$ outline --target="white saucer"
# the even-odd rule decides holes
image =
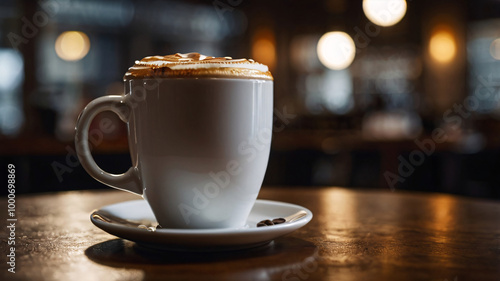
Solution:
[[[133,200],[106,206],[92,212],[90,217],[93,224],[99,228],[113,235],[135,242],[139,245],[155,249],[191,251],[219,251],[243,249],[255,247],[267,244],[276,238],[294,231],[307,224],[313,216],[311,211],[301,206],[282,202],[266,200],[257,200],[247,220],[245,227],[239,228],[215,229],[164,229],[148,230],[145,226],[154,228],[158,224],[147,202],[143,200]],[[271,226],[257,227],[257,223],[262,220],[286,217],[301,210],[306,211],[307,216],[295,221]]]

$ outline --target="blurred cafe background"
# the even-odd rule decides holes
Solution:
[[[135,60],[151,55],[163,55],[181,52],[198,52],[208,55],[252,58],[269,66],[275,78],[275,115],[272,151],[264,185],[311,187],[330,185],[398,191],[411,190],[500,199],[500,0],[318,0],[314,1],[282,0],[135,1],[131,0],[49,0],[29,1],[0,0],[0,167],[4,176],[9,163],[16,165],[17,193],[107,188],[87,175],[76,158],[73,141],[75,122],[80,111],[91,100],[100,96],[123,93],[122,76]],[[130,165],[125,126],[114,113],[99,114],[95,123],[104,118],[115,120],[111,130],[95,130],[93,153],[97,163],[105,170],[116,173],[125,172]]]

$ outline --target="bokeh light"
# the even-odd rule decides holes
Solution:
[[[328,68],[334,70],[339,70],[347,68],[352,62],[354,60],[356,49],[353,39],[347,34],[339,31],[329,32],[323,35],[320,39],[317,46],[317,51],[318,57],[322,64]]]
[[[88,37],[85,33],[77,31],[66,31],[59,35],[55,43],[55,50],[58,56],[62,59],[68,61],[78,61],[86,56],[90,49],[90,41]]]
[[[490,46],[490,53],[493,58],[497,60],[500,60],[500,38],[496,38],[498,39],[493,40]]]
[[[270,68],[273,69],[276,63],[276,56],[275,37],[273,32],[269,29],[263,29],[256,32],[254,37],[252,47],[252,58],[258,62],[266,65]]]
[[[2,62],[2,67],[0,67],[0,101],[1,99],[1,91],[9,92],[10,93],[18,86],[22,83],[24,76],[23,58],[20,52],[16,51],[12,49],[6,49],[0,48],[0,62]]]
[[[434,31],[431,37],[429,44],[429,51],[432,58],[438,62],[443,63],[447,63],[451,61],[455,57],[456,53],[456,43],[454,37],[452,33],[445,29],[439,29]]]
[[[399,22],[403,18],[406,13],[407,5],[405,0],[363,0],[363,10],[367,18],[372,22],[377,25],[382,26],[390,26],[394,25]]]

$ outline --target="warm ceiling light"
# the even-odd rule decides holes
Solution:
[[[493,58],[497,60],[500,60],[500,38],[497,38],[491,43],[490,48],[490,53]]]
[[[56,40],[55,45],[55,50],[58,56],[62,59],[68,61],[76,61],[81,59],[86,56],[89,51],[90,47],[90,42],[88,37],[85,33],[77,31],[67,31],[60,34]]]
[[[347,34],[343,32],[335,31],[337,32],[329,32],[323,35],[320,39],[317,46],[317,51],[318,57],[322,64],[328,68],[335,70],[339,70],[347,68],[351,64],[354,59],[356,50],[354,42],[351,37]]]
[[[363,10],[367,18],[372,22],[380,26],[391,26],[399,22],[403,18],[405,14],[407,9],[407,5],[405,0],[363,0]]]
[[[444,30],[438,30],[433,33],[430,40],[429,45],[429,51],[432,58],[438,62],[443,63],[447,63],[451,61],[455,57],[456,51],[456,45],[455,40],[451,32]]]

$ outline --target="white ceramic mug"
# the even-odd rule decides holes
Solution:
[[[96,99],[89,103],[82,112],[77,122],[75,140],[77,153],[82,165],[93,178],[109,186],[141,195],[149,204],[162,228],[226,228],[243,226],[258,195],[267,166],[270,149],[273,115],[273,81],[264,79],[196,77],[174,78],[148,78],[125,79],[125,95],[105,96]],[[128,126],[128,139],[133,167],[123,174],[111,174],[100,169],[93,159],[88,143],[88,131],[91,121],[98,113],[109,110],[116,113]]]

